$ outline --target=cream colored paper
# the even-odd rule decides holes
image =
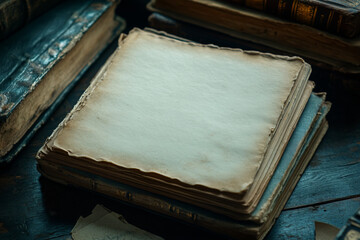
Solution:
[[[91,214],[88,216],[84,218],[85,217],[80,216],[73,229],[72,228],[72,233],[74,233],[80,230],[84,227],[96,221],[102,217],[112,212],[100,205],[96,205]]]
[[[140,30],[133,32],[127,37],[114,57],[103,78],[78,111],[74,112],[69,122],[59,131],[50,148],[64,149],[70,155],[76,157],[88,157],[95,160],[108,162],[131,169],[138,169],[144,172],[151,172],[193,185],[202,185],[229,192],[241,192],[249,188],[253,181],[285,103],[304,63],[300,58],[275,57],[271,55],[246,53],[239,50],[221,49],[168,40]]]
[[[145,231],[127,223],[125,219],[120,215],[114,212],[108,210],[99,205],[97,205],[93,210],[91,215],[85,218],[80,217],[77,223],[72,231],[72,238],[75,240],[87,240],[91,239],[104,240],[113,239],[130,240],[161,240],[162,238]]]
[[[337,234],[339,231],[339,229],[329,224],[321,222],[315,221],[315,240],[332,240],[336,238]]]

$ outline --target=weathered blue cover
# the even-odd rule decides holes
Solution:
[[[0,43],[0,125],[4,122],[32,90],[41,82],[44,77],[56,63],[60,61],[73,39],[81,33],[87,32],[95,23],[114,3],[113,1],[99,0],[75,0],[71,1],[63,1],[53,9],[40,17],[10,37]],[[49,117],[53,111],[59,104],[66,94],[75,84],[95,59],[99,56],[101,52],[99,52],[94,59],[89,59],[89,63],[59,96],[51,106],[44,112],[27,132],[23,138],[13,147],[11,151],[4,156],[0,158],[0,163],[9,161],[24,147],[35,132]],[[114,30],[113,37],[114,39],[125,26],[124,21],[119,19],[119,24],[118,28]]]
[[[312,94],[308,102],[296,127],[279,163],[274,174],[267,187],[256,209],[252,214],[254,216],[258,215],[262,207],[273,192],[273,190],[279,185],[282,178],[289,166],[292,161],[295,161],[294,166],[296,166],[300,160],[301,156],[303,155],[307,148],[310,141],[314,136],[316,131],[315,130],[319,128],[322,120],[326,115],[329,110],[328,107],[322,105],[324,101],[321,97]],[[298,154],[295,153],[301,141],[305,142]],[[316,123],[312,126],[313,121],[320,110],[321,114]],[[291,176],[294,169],[290,172]],[[311,130],[311,126],[313,129]]]
[[[61,176],[57,176],[46,170],[46,165],[42,170],[41,161],[37,168],[44,176],[61,183],[77,186],[84,187],[90,190],[105,194],[120,200],[126,203],[132,204],[167,216],[176,218],[186,222],[218,232],[226,232],[231,235],[236,236],[240,234],[243,236],[254,236],[250,229],[256,229],[262,225],[253,221],[237,221],[227,217],[184,203],[142,190],[108,179],[86,172],[76,169],[64,166],[56,166],[55,169],[62,169],[59,171]],[[321,97],[312,94],[301,117],[276,170],[258,206],[252,215],[255,216],[279,183],[290,162],[294,160],[296,164],[294,168],[298,165],[301,155],[306,150],[329,109],[329,105],[323,105],[324,101]],[[302,140],[304,144],[299,151],[301,154],[295,155],[296,150]],[[71,179],[76,179],[77,184]]]

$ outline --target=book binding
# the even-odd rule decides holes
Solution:
[[[236,4],[265,12],[290,21],[303,24],[341,36],[349,38],[353,38],[358,36],[360,32],[360,5],[359,1],[324,1],[318,0],[314,1],[298,0],[252,0],[248,1],[244,0],[226,0],[229,2],[237,3]]]

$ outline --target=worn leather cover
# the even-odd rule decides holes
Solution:
[[[0,124],[3,124],[6,120],[25,98],[29,94],[31,93],[55,64],[60,61],[73,45],[73,40],[78,38],[89,30],[93,25],[113,3],[108,1],[97,0],[91,1],[77,0],[75,1],[65,1],[50,11],[40,17],[25,27],[20,31],[3,41],[0,45],[1,58],[0,59]],[[38,119],[28,131],[24,137],[13,147],[11,151],[1,158],[0,162],[9,162],[16,154],[28,141],[38,128],[43,124],[70,89],[72,87],[100,53],[99,51],[94,59],[90,59],[86,66],[63,92],[59,96],[55,101]],[[118,35],[120,30],[124,28],[125,24],[123,20],[119,20],[119,26],[114,30],[112,39]]]
[[[356,0],[346,0],[348,1],[340,0],[224,0],[226,1],[262,11],[288,20],[307,25],[323,30],[346,37],[351,38],[358,36],[360,29],[360,1]]]
[[[9,35],[23,26],[23,25],[39,16],[43,13],[55,6],[61,0],[25,0],[27,1],[21,0],[2,0],[0,3],[0,40],[5,38]]]

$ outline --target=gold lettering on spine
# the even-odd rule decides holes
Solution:
[[[328,30],[331,25],[332,20],[334,15],[334,11],[330,11],[327,22],[326,27]]]
[[[292,19],[296,19],[296,14],[297,10],[298,0],[294,0],[292,4],[291,13],[291,17]]]
[[[278,14],[282,15],[283,12],[285,7],[285,4],[283,0],[279,0],[278,3]]]
[[[340,32],[341,24],[343,19],[343,15],[340,15],[339,18],[337,25],[337,32],[339,33]]]
[[[318,8],[319,7],[315,6],[312,19],[311,25],[314,25],[317,13]]]

